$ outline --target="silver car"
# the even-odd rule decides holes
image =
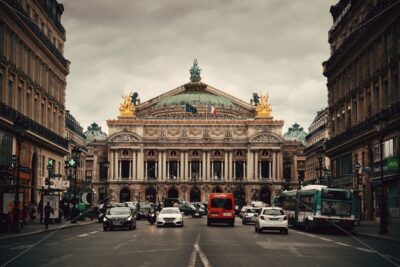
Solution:
[[[242,216],[242,224],[245,225],[249,223],[255,223],[257,217],[261,211],[261,208],[246,208]]]

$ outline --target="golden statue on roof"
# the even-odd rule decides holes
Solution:
[[[272,109],[270,105],[268,102],[269,97],[267,93],[266,95],[261,95],[260,102],[257,104],[256,109],[256,117],[261,118],[272,118]]]
[[[120,108],[119,109],[120,113],[120,117],[134,117],[135,115],[135,107],[133,102],[132,101],[132,94],[128,94],[130,95],[123,96],[124,102],[120,104]]]

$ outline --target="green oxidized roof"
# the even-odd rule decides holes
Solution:
[[[94,122],[92,125],[88,126],[87,131],[83,133],[86,137],[88,141],[101,140],[105,140],[107,137],[106,133],[105,133],[102,131],[100,126]]]
[[[299,124],[296,123],[292,125],[294,126],[289,128],[288,132],[283,135],[283,138],[286,140],[293,141],[295,140],[301,142],[305,147],[306,145],[306,136],[307,134]]]
[[[193,91],[191,92],[185,92],[181,94],[171,96],[161,99],[157,105],[157,107],[161,107],[175,105],[182,105],[186,103],[196,106],[200,104],[205,105],[210,104],[219,107],[233,107],[233,103],[228,99],[224,97],[211,94],[207,92],[203,91],[199,92],[200,91]]]

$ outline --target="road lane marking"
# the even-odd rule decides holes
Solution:
[[[77,236],[80,237],[88,236],[88,234],[82,234],[80,235]]]
[[[207,257],[203,251],[201,249],[199,245],[200,235],[199,233],[196,238],[196,240],[193,246],[193,249],[190,258],[189,257],[188,267],[194,267],[196,264],[196,259],[197,253],[198,253],[202,262],[204,267],[210,267],[212,266],[209,262]]]
[[[369,249],[358,247],[356,247],[356,249],[366,252],[371,253],[375,253],[375,252]]]
[[[100,231],[93,231],[88,234],[94,234]]]
[[[335,242],[336,244],[344,246],[350,246],[350,245],[343,243],[339,242]]]
[[[127,244],[128,243],[120,243],[122,244],[118,244],[118,245],[114,247],[114,250],[118,250],[119,249],[123,246]]]
[[[199,254],[200,255],[200,259],[202,260],[204,267],[211,267],[211,265],[208,260],[204,252],[203,252],[198,244],[195,244],[194,246]]]
[[[328,242],[332,242],[333,240],[326,238],[319,237],[320,240],[323,240]]]

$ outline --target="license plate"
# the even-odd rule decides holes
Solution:
[[[340,220],[334,219],[330,221],[337,223],[341,221]]]
[[[270,218],[270,220],[274,221],[278,221],[280,219],[278,218]]]
[[[223,213],[223,216],[232,216],[232,214],[230,213]]]

